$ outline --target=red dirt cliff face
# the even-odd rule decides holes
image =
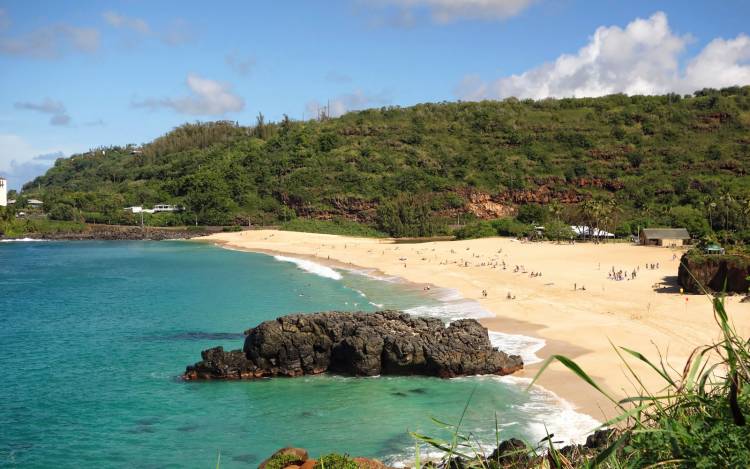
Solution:
[[[678,273],[679,284],[684,288],[686,292],[699,294],[703,293],[702,286],[711,292],[747,293],[750,286],[747,278],[750,274],[750,258],[731,255],[698,255],[687,253],[682,256]]]

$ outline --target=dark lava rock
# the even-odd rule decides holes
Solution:
[[[750,275],[750,257],[737,255],[705,255],[689,252],[682,256],[678,272],[678,281],[687,293],[703,294],[705,289],[711,292],[739,293],[743,294],[747,293],[750,286],[748,279]]]
[[[507,354],[492,347],[486,329],[473,319],[455,321],[446,327],[442,321],[432,318],[413,317],[398,311],[383,311],[374,313],[329,312],[310,314],[295,314],[264,322],[247,331],[243,350],[225,352],[221,346],[202,351],[202,361],[188,367],[183,377],[188,380],[205,379],[243,379],[282,376],[289,377],[330,372],[359,376],[392,375],[426,375],[447,378],[460,376],[488,374],[505,375],[521,369],[523,365],[520,356]]]

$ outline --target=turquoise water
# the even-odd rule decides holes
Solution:
[[[324,376],[242,382],[183,382],[178,378],[185,366],[198,360],[202,349],[217,345],[241,349],[243,330],[284,313],[326,310],[376,310],[373,304],[401,308],[437,304],[437,300],[409,287],[345,273],[340,281],[315,275],[265,255],[229,251],[202,244],[182,242],[32,242],[0,244],[0,466],[19,467],[214,467],[219,450],[223,468],[253,467],[274,450],[285,445],[305,446],[315,454],[332,451],[384,458],[392,462],[409,455],[413,443],[406,431],[440,434],[429,417],[455,422],[472,390],[476,389],[464,427],[477,431],[481,441],[493,441],[494,416],[497,411],[505,437],[539,438],[542,419],[564,421],[574,414],[541,390],[527,395],[514,380],[483,378],[444,380],[425,378],[348,378]]]

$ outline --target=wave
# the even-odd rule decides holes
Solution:
[[[289,262],[295,264],[299,268],[305,271],[327,278],[337,280],[341,280],[342,276],[340,273],[333,269],[324,265],[308,260],[278,255],[274,255],[274,259],[284,262]]]
[[[528,336],[516,334],[508,334],[496,331],[488,331],[490,341],[493,346],[509,354],[513,354],[520,355],[525,365],[542,362],[542,359],[535,353],[542,349],[547,344],[544,339]]]
[[[46,242],[49,240],[41,239],[37,239],[31,238],[25,237],[27,238],[6,239],[2,239],[1,238],[0,243],[19,242]]]
[[[528,391],[529,401],[514,407],[528,417],[526,425],[529,431],[538,441],[547,437],[547,433],[555,435],[552,440],[558,447],[561,445],[585,443],[586,437],[601,425],[599,421],[588,415],[577,411],[573,405],[553,392],[540,386],[534,386]],[[519,386],[526,389],[531,382],[531,378],[523,378],[511,376],[491,378],[513,385]]]
[[[465,319],[469,318],[478,319],[482,318],[493,317],[494,315],[483,308],[478,302],[470,300],[458,300],[456,301],[443,302],[435,305],[425,305],[409,308],[405,310],[406,313],[419,316],[438,318],[448,322],[454,321],[460,319]]]

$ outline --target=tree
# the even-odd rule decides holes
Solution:
[[[545,235],[548,239],[557,241],[570,239],[574,237],[574,233],[572,229],[569,225],[558,220],[551,220],[545,224]]]
[[[545,208],[537,204],[529,204],[525,205],[522,205],[518,208],[518,212],[515,218],[520,222],[528,224],[543,224],[547,218],[549,212]]]

